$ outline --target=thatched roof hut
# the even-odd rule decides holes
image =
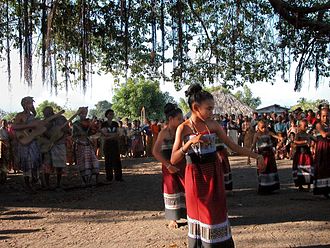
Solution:
[[[220,90],[220,91],[211,92],[214,98],[215,103],[214,114],[224,115],[225,114],[235,114],[236,116],[239,114],[248,115],[246,116],[251,116],[254,111],[253,109],[241,102],[234,96],[230,93],[225,93]],[[191,115],[190,111],[184,116],[189,117]]]
[[[216,91],[211,93],[214,97],[215,104],[214,113],[217,114],[235,114],[236,116],[239,114],[248,115],[246,116],[251,116],[254,110],[248,106],[241,102],[234,96],[230,93],[225,93],[221,91]]]

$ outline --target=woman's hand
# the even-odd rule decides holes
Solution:
[[[172,174],[173,174],[179,171],[180,170],[176,167],[170,164],[167,164],[166,167],[168,171]]]
[[[204,143],[203,137],[202,139],[203,134],[199,134],[190,140],[191,144]]]

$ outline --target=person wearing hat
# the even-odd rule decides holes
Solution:
[[[19,167],[23,171],[24,180],[26,188],[29,193],[33,193],[35,192],[32,187],[31,182],[36,183],[39,177],[39,171],[41,164],[41,154],[36,139],[33,139],[30,143],[26,144],[22,144],[18,141],[18,154],[17,152],[18,159],[17,159]],[[17,114],[14,121],[13,126],[14,131],[21,131],[35,128],[41,124],[36,122],[35,123],[36,110],[35,110],[33,97],[28,96],[21,99],[21,104],[24,110]]]

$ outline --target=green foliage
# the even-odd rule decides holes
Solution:
[[[189,106],[187,102],[188,101],[186,101],[182,98],[179,99],[179,103],[178,105],[181,110],[182,110],[184,114],[187,114],[190,110]]]
[[[54,102],[46,100],[42,102],[36,107],[37,116],[36,114],[37,119],[38,118],[44,118],[43,114],[42,112],[45,107],[50,106],[53,108],[54,112],[55,113],[56,113],[62,110],[63,108]]]
[[[234,96],[243,103],[255,110],[261,103],[261,101],[260,97],[253,97],[252,91],[251,90],[248,86],[244,85],[243,87],[243,91],[240,91],[240,90],[235,93]]]
[[[7,112],[3,117],[3,119],[5,119],[9,121],[15,120],[14,119],[17,114],[17,112]]]
[[[95,116],[99,119],[103,119],[105,118],[105,114],[106,110],[110,109],[112,106],[112,104],[106,100],[102,100],[104,101],[100,101],[95,104],[95,108],[91,109],[89,112],[89,116],[95,117],[93,116]]]
[[[267,81],[273,83],[279,71],[286,82],[292,63],[297,64],[295,79],[295,90],[301,90],[304,72],[315,72],[315,84],[317,88],[321,78],[330,78],[330,62],[329,30],[330,16],[329,9],[321,6],[328,4],[328,0],[269,0],[247,1],[228,0],[146,1],[135,0],[117,1],[104,0],[94,1],[61,0],[51,1],[33,0],[35,1],[1,1],[0,24],[0,57],[8,60],[8,73],[10,73],[10,45],[20,51],[20,58],[24,58],[24,74],[26,81],[31,82],[32,48],[37,47],[37,56],[42,57],[43,66],[49,69],[49,81],[54,88],[62,87],[81,82],[85,89],[89,74],[108,72],[119,78],[124,77],[138,78],[142,76],[152,79],[163,79],[174,83],[177,89],[181,89],[183,85],[194,83],[222,85],[232,89],[250,82]],[[296,21],[290,23],[283,15],[283,12],[276,9],[274,3],[281,3],[281,9]],[[63,82],[57,81],[57,70],[64,78]],[[173,67],[168,74],[164,68],[172,63]],[[41,39],[31,39],[40,35]]]
[[[150,119],[161,119],[164,117],[163,112],[164,107],[166,103],[175,101],[168,93],[162,93],[159,86],[158,82],[150,80],[144,78],[134,79],[127,79],[127,83],[120,85],[118,89],[115,90],[115,94],[112,100],[113,104],[112,107],[115,112],[116,116],[122,118],[127,117],[131,119],[140,118],[141,109],[144,107],[146,112],[146,117]]]
[[[290,111],[293,111],[299,107],[303,109],[305,111],[311,109],[314,111],[317,111],[320,104],[324,104],[325,103],[329,104],[329,101],[324,99],[310,100],[305,99],[307,98],[301,97],[297,102],[297,104],[293,105],[290,109]]]
[[[77,111],[78,110],[67,108],[68,107],[63,107],[63,108],[65,111],[66,112],[62,115],[64,116],[68,119],[70,119]],[[77,118],[76,116],[73,120],[74,123],[75,118]]]
[[[205,90],[211,93],[218,91],[220,91],[227,94],[231,94],[231,92],[229,88],[225,87],[220,85],[221,86],[213,86],[205,88]]]

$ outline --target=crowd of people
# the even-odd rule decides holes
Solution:
[[[250,164],[250,157],[255,158],[257,162],[258,188],[259,195],[268,194],[280,189],[280,182],[277,170],[276,159],[293,159],[292,175],[295,184],[301,190],[303,185],[309,186],[313,183],[313,192],[329,198],[330,188],[330,158],[329,105],[321,105],[316,115],[311,109],[305,113],[299,108],[289,115],[286,111],[277,116],[276,113],[259,115],[254,112],[252,118],[240,116],[213,116],[214,100],[212,95],[198,85],[191,85],[186,93],[191,111],[191,115],[188,119],[184,120],[181,110],[174,104],[168,104],[165,108],[164,112],[167,124],[161,131],[152,152],[156,159],[162,163],[163,181],[163,193],[165,208],[165,216],[169,221],[169,227],[178,227],[177,221],[181,218],[186,218],[188,223],[188,247],[234,247],[226,206],[226,191],[232,190],[233,185],[228,157],[229,152],[247,156]]]
[[[318,112],[311,110],[304,111],[300,108],[290,113],[265,113],[260,115],[256,112],[248,116],[227,114],[221,115],[213,115],[214,103],[213,96],[197,84],[192,84],[186,92],[191,113],[191,117],[184,117],[182,111],[175,104],[169,103],[164,108],[165,121],[151,120],[146,119],[142,125],[138,119],[131,122],[128,118],[114,122],[115,113],[111,108],[104,112],[104,119],[88,118],[88,107],[82,107],[68,120],[61,113],[55,113],[50,105],[43,109],[44,118],[40,121],[35,118],[36,114],[33,97],[24,97],[21,102],[24,111],[17,114],[13,121],[2,120],[0,130],[0,153],[1,183],[5,182],[7,171],[22,172],[26,191],[30,193],[36,193],[36,185],[47,190],[55,188],[50,185],[50,176],[56,174],[56,188],[61,188],[62,175],[66,167],[74,165],[78,168],[82,183],[86,186],[99,183],[100,159],[104,158],[106,181],[124,181],[121,160],[125,157],[139,158],[145,156],[153,156],[162,163],[163,193],[165,208],[165,217],[170,221],[169,227],[176,228],[178,219],[186,218],[188,222],[188,233],[189,247],[234,247],[227,215],[226,196],[233,188],[230,163],[228,158],[229,154],[240,154],[247,157],[247,163],[251,164],[251,157],[257,160],[258,194],[268,194],[280,189],[280,182],[277,170],[276,159],[292,159],[292,174],[295,185],[302,191],[305,184],[309,189],[312,184],[314,194],[321,194],[329,198],[330,188],[330,170],[329,105],[320,105]]]
[[[145,156],[152,156],[151,149],[163,124],[155,120],[152,124],[148,119],[143,126],[138,119],[130,122],[128,118],[123,121],[113,121],[114,111],[110,109],[105,112],[103,119],[87,118],[88,108],[82,107],[68,120],[60,113],[55,114],[52,107],[48,106],[43,109],[44,118],[40,120],[35,118],[36,112],[34,106],[34,101],[32,97],[24,97],[21,102],[24,111],[17,114],[14,120],[1,120],[0,135],[1,151],[0,155],[1,183],[5,182],[8,171],[15,173],[22,172],[24,176],[26,190],[33,192],[32,184],[41,184],[42,188],[51,189],[49,184],[50,175],[55,172],[57,179],[56,187],[60,189],[62,175],[66,166],[76,165],[79,170],[83,184],[90,185],[95,174],[95,183],[98,183],[99,165],[99,159],[105,159],[106,181],[113,181],[113,175],[116,181],[122,181],[121,158],[126,157],[137,158]],[[72,122],[77,115],[79,120]]]

